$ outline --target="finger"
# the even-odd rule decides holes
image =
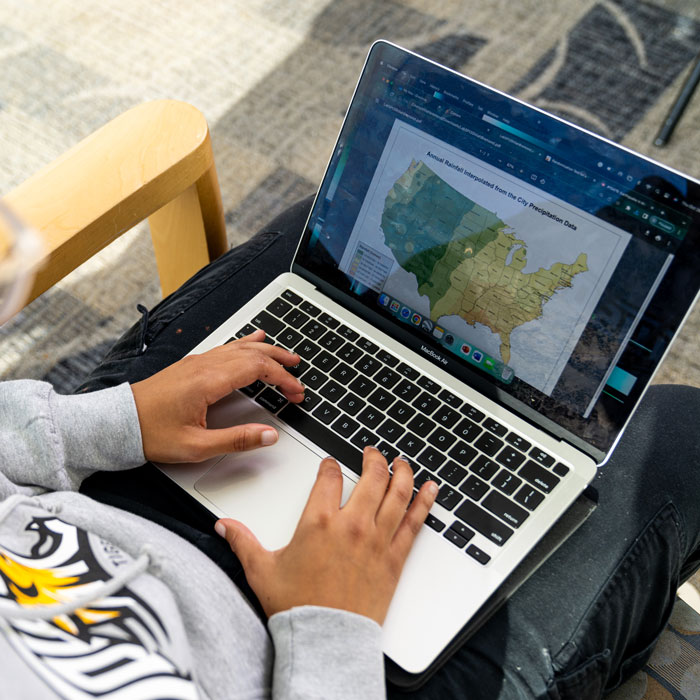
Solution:
[[[253,533],[242,523],[233,519],[225,518],[217,521],[214,528],[218,534],[226,539],[233,553],[237,556],[243,567],[247,576],[255,575],[259,570],[271,553],[264,549]]]
[[[377,525],[386,535],[388,539],[392,539],[405,515],[413,494],[413,472],[407,461],[401,458],[396,458],[393,462],[393,474],[387,491],[378,511],[376,519]]]
[[[402,520],[394,536],[392,544],[397,555],[404,561],[410,551],[414,541],[426,519],[429,511],[435,501],[439,489],[435,482],[429,481],[422,486]]]
[[[251,333],[241,337],[233,341],[229,341],[226,345],[239,345],[245,342],[263,342],[266,335],[265,330],[257,329]]]
[[[342,498],[343,476],[337,461],[331,457],[326,457],[321,461],[315,482],[312,488],[300,522],[308,518],[316,519],[320,516],[326,516],[331,515],[339,510]]]
[[[345,507],[352,509],[358,508],[364,510],[374,519],[386,492],[390,477],[386,460],[382,454],[375,447],[365,447],[363,453],[363,463],[361,476]]]
[[[240,344],[235,347],[229,346],[220,346],[231,351],[239,352],[243,350],[256,350],[270,357],[287,368],[299,364],[301,358],[295,353],[281,346],[257,341],[250,341],[243,343],[241,338]]]
[[[201,443],[199,447],[202,460],[225,453],[242,452],[276,444],[278,437],[278,433],[272,426],[264,424],[246,424],[220,429],[211,429],[201,428],[199,435]]]

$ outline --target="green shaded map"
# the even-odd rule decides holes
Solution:
[[[421,161],[414,160],[404,174],[396,181],[386,197],[381,223],[385,242],[403,269],[417,277],[419,294],[429,297],[431,318],[435,323],[443,316],[458,315],[469,325],[480,323],[499,335],[501,359],[507,365],[511,356],[511,332],[522,324],[541,318],[544,305],[557,291],[571,287],[575,276],[588,270],[586,253],[580,253],[572,264],[557,262],[531,273],[522,273],[527,261],[527,244],[508,231],[509,227],[493,213],[458,192]]]

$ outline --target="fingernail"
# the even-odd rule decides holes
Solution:
[[[427,481],[427,489],[431,495],[435,496],[438,492],[438,486],[435,482],[431,481]]]
[[[268,446],[273,444],[277,442],[278,436],[275,430],[264,430],[261,435],[261,444],[264,446]]]
[[[402,454],[397,457],[397,458],[402,460],[410,464],[409,457],[408,457],[405,455]]]
[[[215,525],[215,530],[218,535],[222,537],[225,537],[226,533],[226,528],[222,521],[217,521]]]

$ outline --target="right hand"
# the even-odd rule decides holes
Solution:
[[[427,481],[409,506],[413,490],[413,473],[408,463],[399,457],[393,461],[394,475],[390,475],[386,460],[377,449],[369,447],[364,450],[362,475],[346,504],[341,509],[343,479],[338,463],[330,457],[323,460],[306,506],[291,542],[285,547],[275,551],[265,550],[247,527],[235,520],[223,519],[217,522],[216,531],[224,536],[244,567],[246,577],[268,617],[278,612],[302,605],[314,605],[342,609],[364,615],[382,625],[405,561],[437,495],[437,484]]]

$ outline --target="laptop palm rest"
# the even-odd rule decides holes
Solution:
[[[300,518],[317,475],[319,465],[323,456],[289,434],[269,413],[250,400],[235,393],[210,408],[207,419],[209,428],[218,428],[249,423],[264,423],[277,428],[279,439],[274,445],[246,452],[230,453],[224,456],[203,476],[194,485],[196,491],[214,506],[213,512],[241,521],[250,528],[266,549],[276,549],[288,544]],[[346,500],[352,489],[352,481],[345,477],[342,502]]]

